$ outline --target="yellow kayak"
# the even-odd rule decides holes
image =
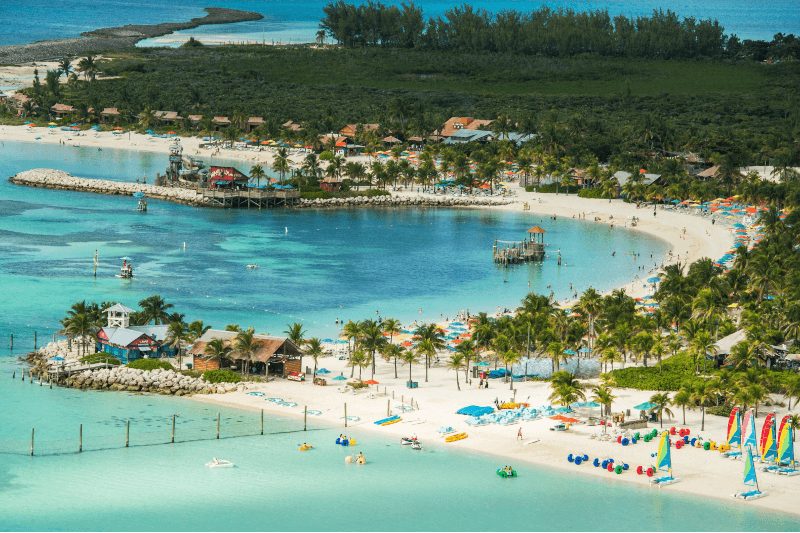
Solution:
[[[381,426],[384,426],[394,424],[399,422],[403,419],[401,418],[396,419],[392,420],[382,423]]]
[[[452,442],[460,440],[467,438],[468,435],[465,433],[458,433],[460,434],[453,435],[446,437],[445,441],[448,442]]]
[[[304,445],[306,446],[302,446],[298,449],[301,451],[304,451],[312,448],[314,446],[310,445]]]

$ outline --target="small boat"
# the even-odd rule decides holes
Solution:
[[[745,459],[744,478],[744,484],[747,486],[755,486],[755,490],[740,492],[731,495],[732,497],[745,500],[753,500],[765,497],[770,493],[766,492],[763,492],[759,489],[756,476],[756,470],[754,466],[751,449],[748,446],[747,451],[747,455]]]
[[[656,485],[660,488],[664,486],[676,483],[681,481],[681,479],[672,477],[672,473],[670,447],[670,443],[669,432],[665,431],[662,436],[658,450],[655,470],[667,471],[669,474],[668,476],[652,479],[649,481],[651,485]]]
[[[508,471],[504,469],[497,469],[497,475],[503,478],[510,478],[517,477],[517,475],[516,471],[512,469],[512,470]]]
[[[124,261],[121,270],[120,274],[115,276],[122,279],[133,279],[133,274],[132,265],[126,261]]]
[[[415,442],[411,444],[411,449],[416,450],[423,450],[423,449],[421,445],[418,441],[415,441]]]
[[[402,445],[410,445],[416,442],[418,438],[414,437],[409,437],[411,438],[401,438],[400,443]]]
[[[460,440],[467,438],[467,433],[460,433],[458,434],[449,436],[445,438],[446,443],[447,442],[452,442]]]
[[[210,468],[230,468],[236,466],[232,462],[215,458],[213,460],[205,465]]]

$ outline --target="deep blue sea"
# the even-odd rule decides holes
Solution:
[[[174,0],[167,2],[151,0],[55,0],[39,3],[22,0],[3,0],[0,4],[0,24],[8,30],[0,33],[0,45],[21,44],[39,40],[79,36],[82,31],[127,24],[147,24],[182,21],[204,15],[203,7],[226,7],[260,12],[266,17],[263,21],[202,27],[184,33],[234,41],[255,41],[312,42],[326,0]],[[800,35],[800,0],[667,0],[613,1],[476,0],[469,4],[494,12],[508,9],[527,10],[545,5],[582,11],[606,8],[613,15],[639,16],[651,14],[654,9],[669,9],[684,17],[719,19],[728,34],[735,34],[744,39],[771,39],[777,32]],[[441,1],[421,0],[416,4],[422,7],[426,16],[437,15],[463,2],[457,0]],[[400,0],[384,0],[385,4],[400,4]]]

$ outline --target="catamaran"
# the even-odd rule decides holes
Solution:
[[[728,427],[726,439],[726,443],[729,447],[734,446],[738,446],[740,450],[736,451],[730,450],[721,454],[725,457],[732,458],[736,458],[741,456],[741,437],[740,411],[738,407],[737,407],[732,410],[728,423]]]
[[[767,463],[777,461],[777,443],[775,421],[775,413],[770,413],[766,418],[762,430],[758,449],[760,453],[762,462]]]
[[[777,439],[773,439],[777,442],[777,448],[774,465],[763,467],[762,471],[790,476],[800,475],[800,470],[794,468],[797,463],[794,457],[794,451],[792,431],[790,420],[790,415],[786,415],[782,420],[776,434],[774,422],[772,425],[773,434],[777,435]]]
[[[656,463],[656,469],[660,471],[667,471],[670,475],[650,480],[650,485],[654,484],[659,486],[660,489],[663,486],[676,483],[682,480],[679,478],[674,478],[672,474],[669,431],[663,431],[659,445]]]
[[[759,499],[770,494],[759,490],[751,449],[748,447],[746,451],[744,474],[744,486],[755,486],[756,490],[741,492],[731,495],[732,497],[747,500]]]

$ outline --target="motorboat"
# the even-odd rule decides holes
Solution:
[[[418,441],[416,441],[412,444],[411,445],[411,449],[416,450],[423,450],[422,446],[421,445]]]
[[[124,260],[121,270],[120,274],[115,276],[122,279],[133,279],[133,272],[132,265],[128,262]]]
[[[415,437],[411,437],[407,438],[401,438],[400,443],[402,445],[412,445],[417,442],[417,438]]]
[[[229,461],[215,458],[210,462],[205,465],[210,468],[228,468],[235,467],[233,463]]]

